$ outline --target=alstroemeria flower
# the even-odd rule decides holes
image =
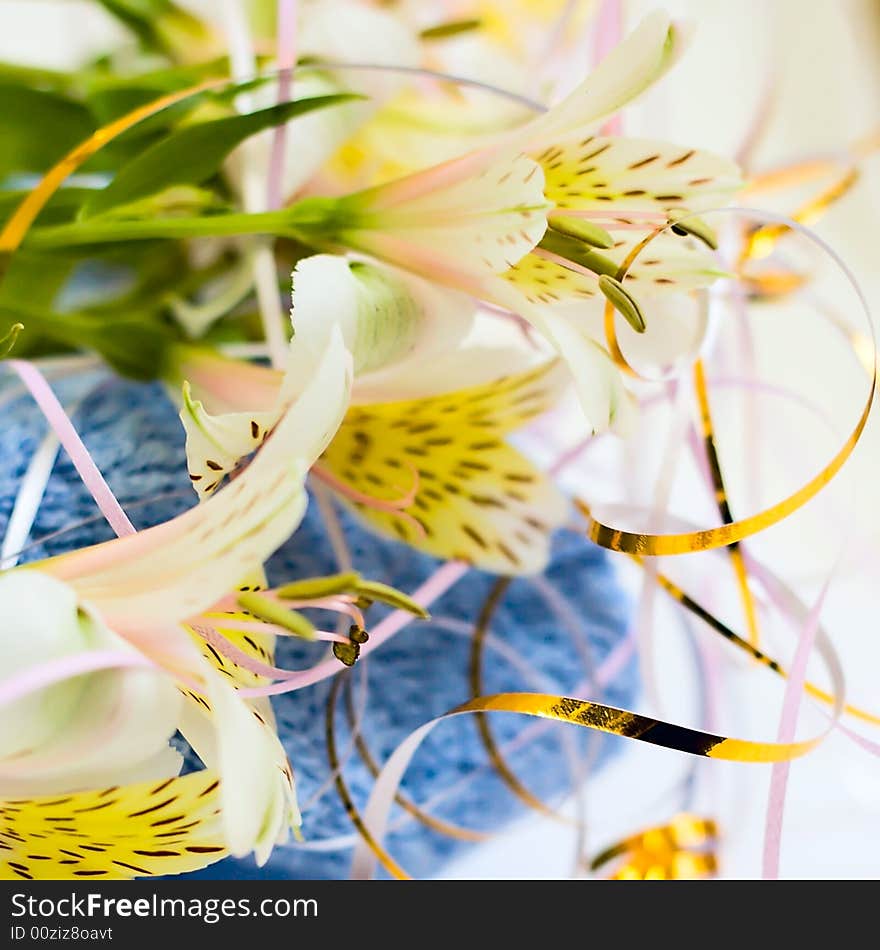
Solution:
[[[554,361],[511,374],[511,349],[461,345],[471,328],[475,308],[470,298],[390,267],[321,254],[300,262],[294,274],[293,315],[295,332],[285,373],[229,360],[209,352],[183,349],[175,372],[188,379],[181,418],[187,431],[187,458],[196,489],[205,496],[257,446],[285,402],[293,398],[297,382],[334,327],[340,326],[356,370],[352,407],[313,470],[376,529],[442,558],[462,559],[498,573],[530,573],[542,570],[546,562],[550,532],[564,520],[566,505],[551,481],[505,440],[508,434],[554,405],[565,378]]]
[[[394,71],[399,67],[405,69],[417,67],[421,61],[416,33],[390,11],[373,8],[351,0],[320,0],[301,4],[297,45],[299,57],[312,63],[308,69],[302,66],[296,72],[294,92],[295,98],[351,91],[356,91],[365,97],[364,101],[343,104],[338,109],[301,117],[296,124],[296,147],[289,149],[283,173],[282,192],[286,195],[296,194],[320,172],[332,155],[366,123],[408,80],[406,73]],[[331,63],[364,63],[379,67],[387,65],[389,70],[334,70]]]
[[[612,276],[635,242],[675,210],[695,210],[724,202],[740,181],[733,162],[697,150],[645,140],[600,137],[595,126],[645,90],[669,69],[682,49],[681,31],[661,12],[646,19],[577,90],[552,109],[479,150],[402,179],[338,199],[310,199],[291,209],[293,226],[315,241],[354,248],[520,314],[534,324],[571,367],[589,423],[596,430],[614,421],[627,402],[621,382],[604,349],[596,343],[584,303],[601,298],[598,277]],[[709,285],[720,273],[709,251],[691,236],[659,238],[627,276],[627,292],[650,304],[651,296]]]
[[[292,775],[266,705],[251,704],[238,695],[235,684],[250,685],[252,675],[196,646],[194,633],[205,627],[220,630],[231,641],[235,636],[218,616],[242,579],[252,574],[297,527],[308,503],[303,483],[308,469],[336,429],[349,402],[350,362],[339,332],[331,332],[294,404],[282,408],[271,435],[239,478],[198,507],[152,529],[0,574],[0,616],[4,621],[0,651],[5,673],[0,688],[48,659],[68,662],[94,651],[111,649],[132,655],[133,667],[69,678],[29,693],[4,708],[0,736],[0,847],[4,854],[0,877],[122,877],[187,871],[230,853],[241,856],[253,850],[261,864],[291,824],[299,823]],[[208,769],[179,778],[180,757],[166,743],[178,728]],[[271,639],[257,635],[255,653],[270,662]]]

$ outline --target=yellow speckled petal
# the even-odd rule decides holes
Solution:
[[[240,651],[254,660],[267,665],[274,665],[275,635],[270,632],[259,632],[252,630],[245,632],[228,627],[230,623],[245,623],[253,625],[260,622],[247,611],[208,611],[200,616],[210,621],[214,629]],[[242,667],[232,659],[222,654],[196,633],[191,632],[193,639],[205,659],[236,686],[252,687],[267,682],[267,678]],[[237,587],[238,591],[247,593],[266,589],[268,585],[264,571],[260,570],[247,578]],[[261,713],[266,714],[266,709],[260,709]],[[271,706],[266,706],[271,713]]]
[[[725,276],[712,252],[701,242],[691,236],[679,236],[668,232],[652,239],[650,253],[640,254],[627,272],[623,280],[640,299],[643,295],[695,289],[710,286],[717,278]],[[586,301],[604,301],[598,286],[598,276],[568,267],[535,251],[503,274],[504,279],[518,289],[530,303],[554,307],[559,305],[582,304]],[[599,253],[611,263],[620,266],[634,247],[650,231],[617,231],[612,223],[609,227],[614,239],[613,246]]]
[[[25,800],[0,801],[0,880],[121,879],[186,872],[206,866],[226,855],[220,816],[219,779],[214,771],[203,771],[162,781]]]
[[[596,277],[579,273],[551,260],[545,259],[533,253],[528,255],[505,273],[502,277],[520,290],[530,303],[553,305],[562,301],[601,299]]]
[[[728,159],[706,152],[654,140],[587,136],[579,139],[553,145],[534,156],[544,170],[546,197],[562,209],[587,209],[593,207],[600,210],[667,208],[686,206],[693,211],[725,203],[730,194],[742,184],[737,165]]]
[[[530,371],[488,384],[433,398],[352,408],[322,460],[336,477],[359,492],[387,501],[402,496],[418,478],[414,502],[406,511],[409,518],[354,502],[354,506],[375,528],[439,557],[465,560],[498,573],[532,573],[545,566],[550,531],[565,519],[565,501],[539,470],[504,440],[504,436],[553,406],[565,376],[554,362]]]
[[[234,471],[242,460],[257,450],[283,413],[283,407],[261,412],[240,412],[212,415],[206,411],[201,401],[192,398],[189,386],[186,382],[183,388],[183,406],[180,417],[187,435],[186,448],[189,476],[200,499],[206,498],[219,488],[227,475]]]
[[[678,236],[669,231],[654,237],[649,246],[650,250],[639,255],[628,269],[624,280],[631,291],[639,294],[686,290],[707,287],[720,277],[729,276],[720,266],[714,254],[699,240],[690,236]],[[647,229],[643,232],[624,232],[614,231],[615,245],[602,253],[619,266],[623,264],[635,246],[648,233]]]

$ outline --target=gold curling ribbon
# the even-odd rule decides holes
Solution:
[[[381,843],[388,814],[407,765],[423,740],[441,722],[454,716],[490,712],[508,712],[567,723],[707,758],[748,763],[769,763],[786,761],[805,755],[820,744],[837,723],[844,710],[879,725],[880,719],[844,704],[842,674],[832,652],[829,656],[827,648],[822,654],[832,678],[832,690],[830,694],[809,683],[804,686],[806,692],[832,705],[827,727],[811,738],[784,743],[754,741],[718,735],[584,699],[537,693],[508,693],[476,697],[418,728],[399,745],[379,774],[363,815],[353,812],[349,795],[347,808],[361,834],[362,842],[356,846],[353,867],[354,877],[369,877],[372,873],[372,855],[397,878],[402,870],[385,851]],[[726,627],[664,576],[659,574],[658,580],[667,592],[729,640],[781,676],[787,675],[778,663]],[[713,858],[682,857],[674,860],[671,867],[684,876],[684,869],[708,873],[712,871]]]
[[[699,405],[704,444],[718,510],[725,524],[731,524],[734,520],[730,507],[717,449],[705,375],[702,360],[697,360],[694,366],[694,381]],[[737,541],[729,547],[729,553],[736,577],[744,610],[751,645],[757,647],[760,637],[755,603],[749,584],[748,574],[742,552]]]
[[[396,803],[421,823],[432,830],[456,839],[474,842],[484,841],[494,837],[492,833],[473,830],[441,820],[423,810],[410,799],[399,792],[395,797]],[[381,770],[367,745],[362,732],[358,731],[355,735],[355,747],[363,762],[374,778],[378,776]],[[346,677],[344,702],[347,721],[352,729],[355,723],[355,713],[353,701],[352,680],[350,676]],[[328,722],[328,730],[334,730],[332,722]]]
[[[697,359],[694,365],[694,381],[699,403],[705,449],[713,482],[717,507],[724,523],[731,526],[734,522],[719,461],[703,365],[701,360]],[[760,640],[757,613],[750,587],[745,561],[736,541],[730,544],[730,555],[742,601],[751,644],[756,647]],[[620,348],[616,332],[615,310],[610,300],[605,303],[604,326],[607,344],[617,366],[630,375],[639,378],[640,374],[629,364]],[[622,282],[633,262],[641,252],[667,225],[654,229],[635,245],[621,264],[616,276]]]
[[[387,852],[371,834],[364,822],[351,796],[341,770],[336,747],[334,721],[336,705],[343,674],[339,674],[333,679],[326,707],[325,730],[328,758],[331,771],[335,772],[334,784],[344,808],[364,843],[393,878],[400,880],[410,880],[410,876]]]
[[[851,455],[862,434],[870,414],[876,389],[876,363],[871,378],[870,392],[855,428],[842,447],[819,473],[801,488],[780,502],[750,517],[715,528],[678,534],[655,534],[625,531],[605,524],[593,517],[588,507],[582,502],[575,502],[588,520],[588,537],[595,543],[610,550],[642,556],[656,556],[675,555],[704,551],[731,545],[771,527],[792,514],[808,502],[833,479]]]
[[[790,215],[793,220],[805,225],[816,223],[836,202],[849,193],[859,179],[860,173],[857,168],[850,168],[828,187],[802,205]],[[790,227],[780,222],[755,229],[747,238],[742,252],[741,263],[766,257],[771,253],[781,238],[791,231]]]
[[[665,575],[658,572],[655,576],[656,583],[671,597],[684,608],[706,623],[710,628],[758,662],[783,678],[787,678],[788,673],[777,661],[740,636],[687,594],[684,590]],[[830,693],[808,681],[804,685],[804,692],[828,705],[833,706],[838,700],[837,690]],[[880,716],[847,703],[842,706],[842,712],[875,726],[880,726]],[[644,568],[644,559],[631,554],[632,559]]]
[[[503,693],[475,698],[424,724],[408,736],[397,748],[380,773],[362,818],[357,812],[348,812],[361,832],[362,842],[356,846],[353,867],[354,877],[372,876],[373,856],[395,877],[407,876],[381,846],[385,824],[397,786],[407,765],[422,742],[439,723],[456,716],[489,712],[504,712],[530,716],[578,726],[697,756],[741,763],[771,763],[787,761],[804,756],[822,742],[839,717],[842,703],[839,694],[829,724],[822,732],[808,739],[783,743],[755,741],[719,735],[642,715],[634,712],[587,700],[550,694],[532,693]]]
[[[480,738],[491,764],[503,782],[514,795],[530,808],[558,822],[579,827],[581,822],[560,813],[548,805],[526,788],[506,762],[495,740],[487,716],[477,715],[476,720]],[[496,581],[483,605],[475,626],[470,657],[470,687],[472,697],[477,698],[482,692],[482,655],[492,616],[510,585],[511,578],[503,578]]]
[[[705,878],[714,874],[718,866],[715,847],[719,835],[716,821],[691,814],[683,813],[673,817],[667,824],[647,829],[629,837],[603,850],[591,862],[590,869],[595,871],[619,858],[625,858],[609,876],[609,880],[652,880]]]
[[[877,384],[877,351],[872,347],[872,364],[869,393],[855,427],[841,448],[821,471],[798,490],[778,503],[754,515],[715,528],[678,534],[656,534],[626,531],[603,523],[594,517],[586,504],[581,501],[575,502],[588,521],[587,534],[591,541],[610,550],[640,556],[661,556],[686,554],[734,545],[781,522],[808,502],[833,479],[851,455],[863,432],[871,411]],[[616,363],[632,374],[638,375],[626,361],[619,347],[616,334],[613,304],[605,302],[605,328],[609,349]],[[655,229],[632,249],[617,272],[621,281],[637,256],[665,227]],[[704,374],[695,369],[695,382],[701,405],[708,411],[708,399]]]

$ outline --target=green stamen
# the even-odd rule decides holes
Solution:
[[[387,585],[377,582],[360,580],[355,589],[356,593],[361,597],[369,601],[378,601],[401,610],[408,612],[422,619],[429,619],[430,615],[424,608],[407,595]]]
[[[422,30],[419,35],[422,40],[429,41],[443,39],[480,29],[483,24],[479,18],[470,18],[456,21],[452,21],[444,23]]]
[[[276,594],[283,599],[296,600],[316,600],[331,596],[350,592],[355,589],[361,578],[357,572],[350,571],[327,576],[306,579],[290,583],[276,589]]]
[[[0,359],[6,358],[11,352],[15,345],[20,333],[24,328],[24,324],[19,322],[12,325],[9,330],[0,340]]]
[[[582,240],[571,237],[551,226],[544,235],[538,246],[547,251],[598,274],[613,276],[618,272],[618,265],[608,257],[599,253]]]
[[[673,209],[668,212],[668,218],[673,223],[671,229],[674,233],[680,236],[693,236],[701,241],[713,250],[718,250],[718,240],[714,230],[701,219],[686,212]]]
[[[601,275],[598,282],[601,291],[614,307],[627,321],[637,333],[644,333],[646,328],[645,320],[637,301],[626,291],[621,283],[614,278],[606,275]]]
[[[307,640],[316,640],[316,630],[314,625],[301,613],[287,609],[281,604],[258,593],[244,593],[237,596],[237,603],[244,609],[263,621],[285,628],[295,635]]]
[[[612,237],[607,231],[595,224],[585,219],[553,215],[550,219],[550,227],[555,231],[600,249],[607,249],[613,247],[614,242]]]

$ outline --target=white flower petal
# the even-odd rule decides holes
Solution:
[[[581,326],[569,311],[559,311],[532,303],[515,287],[507,281],[499,280],[492,286],[492,300],[527,319],[567,364],[572,373],[575,389],[588,424],[595,433],[611,427],[624,431],[631,420],[632,400],[624,386],[622,378],[607,352],[592,336],[588,327]]]
[[[174,732],[181,698],[163,671],[116,669],[78,676],[38,691],[3,709],[0,719],[0,787],[23,794],[42,794],[49,787],[71,789],[94,787],[108,776],[139,774],[181,763],[178,755],[168,753],[168,740]],[[36,570],[22,569],[0,577],[0,619],[5,633],[0,648],[5,673],[14,674],[51,659],[97,650],[130,651],[130,646],[78,603],[72,588]]]
[[[527,125],[527,148],[531,150],[546,147],[607,118],[641,94],[668,71],[685,49],[687,37],[685,31],[661,10],[650,15],[609,54],[578,88],[548,112]]]
[[[300,261],[293,275],[293,318],[295,334],[291,346],[293,361],[287,371],[295,375],[323,344],[330,327],[337,323],[353,357],[356,375],[353,398],[362,402],[361,390],[367,389],[375,396],[387,384],[393,386],[401,374],[417,372],[440,357],[457,351],[474,325],[475,309],[469,296],[436,285],[406,272],[380,264],[355,261],[331,255],[317,255]]]
[[[181,722],[181,730],[204,764],[220,772],[222,816],[227,846],[234,855],[241,856],[256,850],[259,863],[264,863],[275,843],[282,837],[290,824],[299,824],[301,820],[295,803],[295,791],[284,751],[273,728],[212,669],[206,672],[208,702],[211,707],[210,714],[195,704],[189,704]]]
[[[624,387],[622,376],[605,349],[564,315],[549,312],[533,313],[530,318],[567,363],[571,371],[576,392],[588,424],[594,433],[610,428],[625,432],[631,422],[634,405],[632,397]]]
[[[193,399],[189,384],[185,383],[183,389],[183,406],[180,417],[186,433],[186,451],[189,476],[200,498],[206,498],[217,490],[226,475],[234,471],[242,460],[253,453],[262,443],[277,423],[284,409],[280,404],[275,409],[261,412],[235,412],[214,416],[206,411],[201,401]]]
[[[405,74],[374,70],[332,70],[319,65],[311,72],[298,71],[294,85],[295,97],[323,95],[344,91],[354,91],[368,97],[368,101],[345,104],[298,118],[294,126],[295,146],[288,148],[283,182],[284,194],[294,194],[310,181],[333,154],[374,115],[378,108],[409,80]],[[419,66],[420,52],[416,36],[391,13],[343,0],[321,0],[303,9],[298,42],[298,54],[321,60],[407,67]]]
[[[338,331],[332,334],[328,347],[300,396],[285,414],[245,471],[208,501],[165,524],[44,563],[41,568],[74,585],[81,599],[94,605],[117,630],[127,621],[180,621],[210,607],[247,574],[258,567],[292,534],[303,516],[307,501],[304,489],[306,471],[332,438],[348,406],[351,379],[350,360]]]

